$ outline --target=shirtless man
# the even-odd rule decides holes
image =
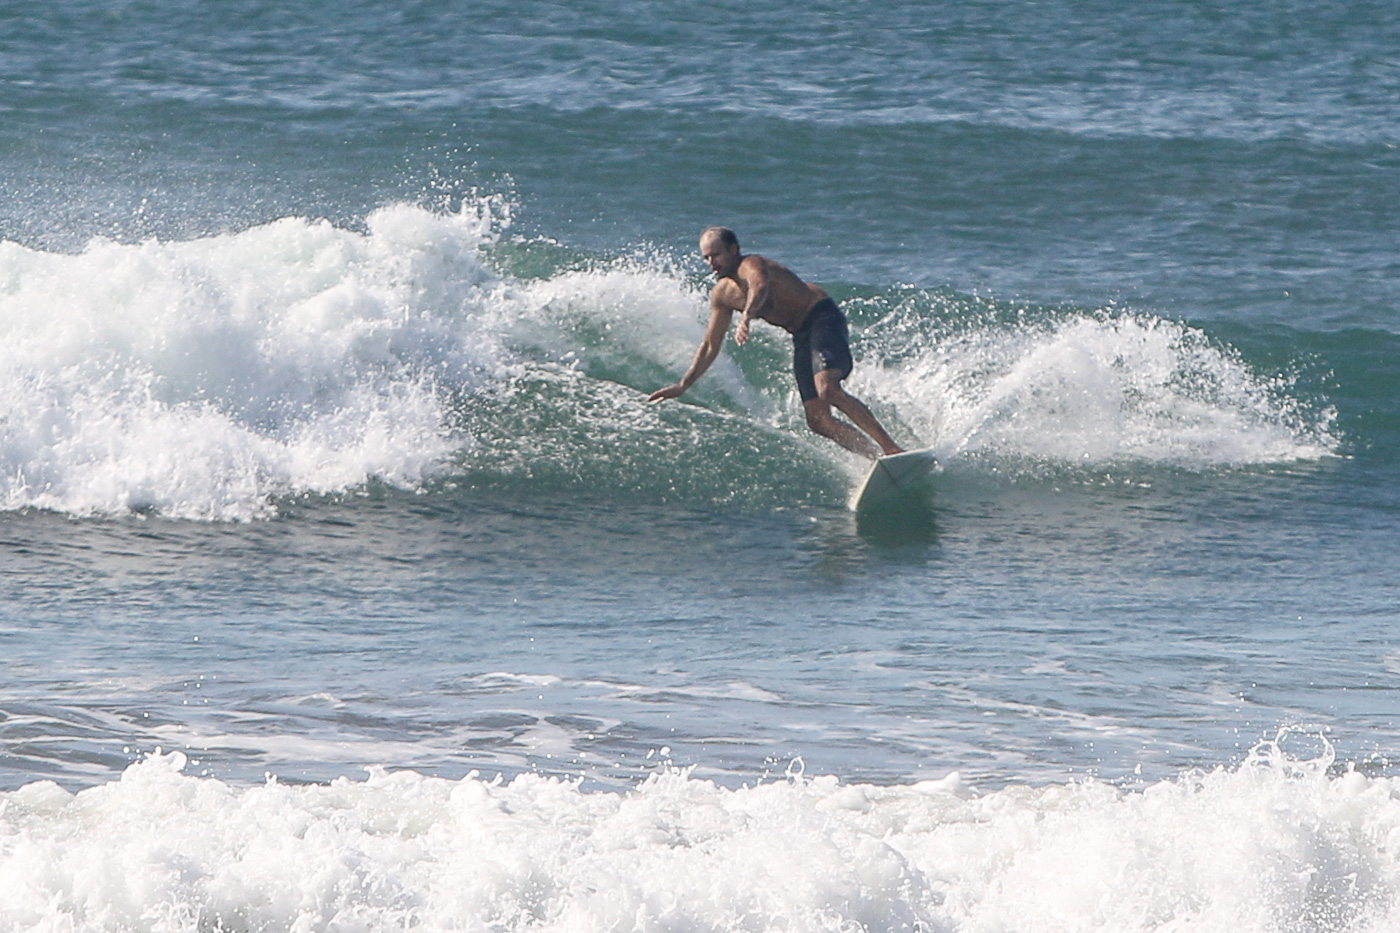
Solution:
[[[702,232],[699,243],[702,256],[719,278],[711,293],[711,313],[706,332],[694,360],[680,382],[650,394],[649,401],[655,402],[679,397],[698,380],[718,356],[735,311],[742,315],[734,337],[740,346],[746,342],[755,316],[792,333],[794,344],[794,372],[810,429],[869,459],[902,452],[866,406],[840,386],[853,367],[846,318],[825,291],[801,280],[785,266],[757,255],[741,255],[736,235],[726,227],[711,227]],[[854,426],[834,416],[833,407],[854,421]]]

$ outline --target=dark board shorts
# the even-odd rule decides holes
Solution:
[[[846,318],[832,299],[824,298],[811,308],[801,328],[793,335],[794,349],[794,373],[802,401],[808,401],[818,396],[814,377],[816,373],[825,370],[837,370],[843,380],[851,372],[853,361],[849,346],[849,333]]]

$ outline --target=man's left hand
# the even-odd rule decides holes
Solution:
[[[657,402],[669,399],[674,399],[679,397],[687,390],[679,384],[675,384],[658,390],[652,393],[648,398],[648,402]]]

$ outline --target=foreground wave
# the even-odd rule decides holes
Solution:
[[[181,518],[225,520],[270,517],[287,497],[348,493],[375,481],[414,491],[438,482],[616,490],[626,496],[707,503],[726,500],[737,486],[757,487],[759,505],[789,505],[787,489],[812,489],[837,504],[850,470],[839,453],[808,438],[789,382],[783,335],[767,331],[741,352],[726,354],[682,406],[647,406],[644,394],[685,368],[704,316],[703,284],[656,256],[601,262],[551,245],[507,240],[500,206],[484,200],[447,215],[401,205],[374,211],[357,232],[297,217],[205,240],[125,244],[99,239],[75,256],[0,245],[0,507],[97,516],[144,510]],[[889,287],[874,292],[832,285],[854,317],[862,362],[852,381],[906,443],[935,445],[944,458],[1019,460],[1094,469],[1126,461],[1189,468],[1288,462],[1331,455],[1339,446],[1324,400],[1297,396],[1287,378],[1259,372],[1236,351],[1192,328],[1139,312],[1015,307],[963,296]],[[764,478],[796,470],[800,481],[775,486]]]
[[[376,930],[965,931],[1381,931],[1400,922],[1400,780],[1333,770],[1330,748],[1311,762],[1290,759],[1277,741],[1257,747],[1242,764],[1129,790],[1091,781],[979,793],[956,775],[906,786],[845,785],[832,777],[804,778],[796,766],[786,780],[731,790],[668,768],[627,792],[585,792],[575,783],[526,774],[507,783],[471,775],[457,781],[373,769],[368,780],[293,787],[276,782],[242,788],[182,773],[183,754],[158,755],[128,768],[119,781],[71,794],[50,782],[34,783],[0,797],[0,927],[35,930]]]

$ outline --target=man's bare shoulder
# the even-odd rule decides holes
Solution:
[[[776,276],[792,276],[791,271],[781,263],[763,256],[755,254],[749,254],[744,257],[739,266],[738,275],[748,283],[760,278],[770,279]]]
[[[746,254],[742,259],[739,265],[739,269],[741,273],[764,272],[777,264],[763,256],[756,254]]]
[[[745,257],[740,266],[740,276],[749,281],[760,275],[774,283],[781,281],[800,286],[806,284],[785,265],[777,261],[756,254],[752,254]]]
[[[721,278],[713,287],[711,291],[711,307],[732,310],[741,310],[745,302],[745,296],[743,288],[736,282],[727,278]]]

